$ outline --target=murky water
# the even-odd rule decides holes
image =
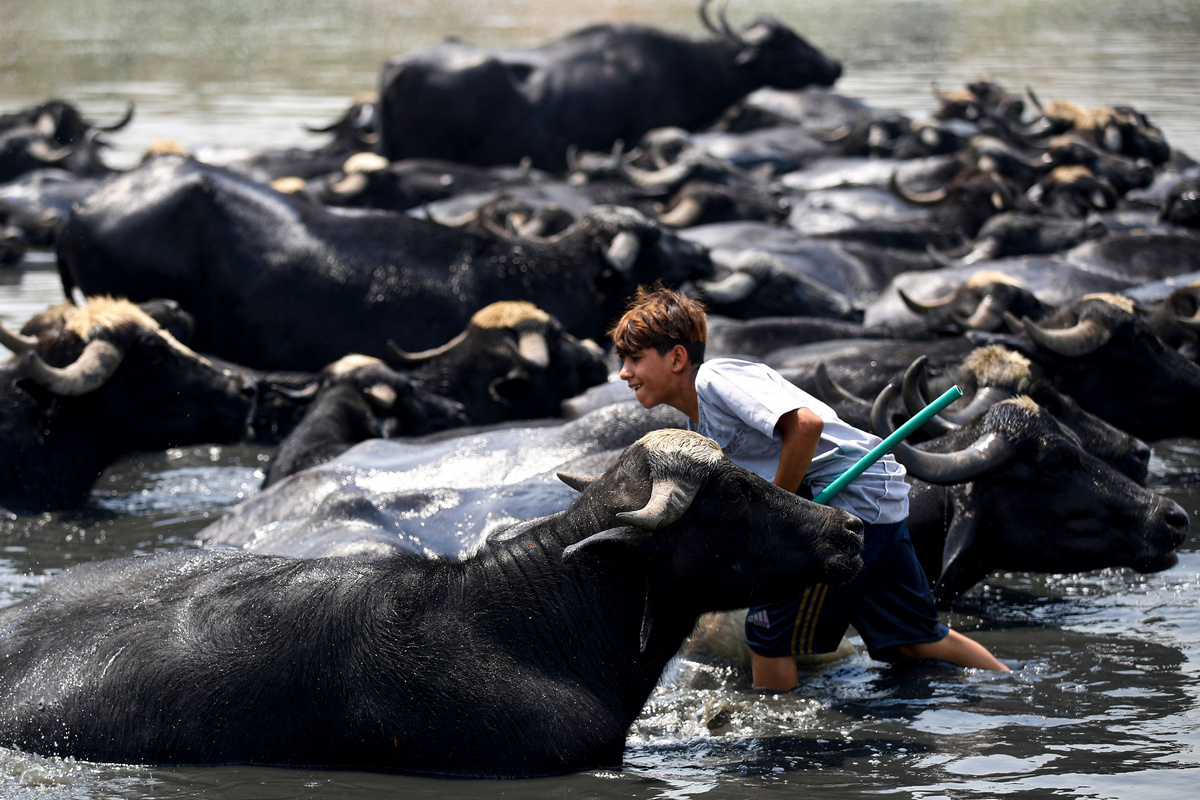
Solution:
[[[745,670],[720,660],[682,658],[673,665],[628,738],[625,769],[526,782],[458,782],[341,772],[237,768],[167,769],[88,764],[0,750],[0,796],[7,798],[118,797],[122,798],[631,797],[979,797],[1176,798],[1194,795],[1200,769],[1200,548],[1193,533],[1175,568],[1145,577],[1122,569],[1069,576],[996,575],[968,595],[947,622],[977,637],[1018,669],[1008,676],[934,667],[896,671],[860,655],[807,671],[798,692],[780,697],[751,692]],[[316,145],[300,124],[331,120],[355,92],[373,89],[382,59],[453,34],[478,43],[525,45],[594,21],[629,19],[698,34],[693,2],[502,0],[214,0],[202,4],[161,0],[0,0],[0,111],[57,95],[77,102],[95,118],[114,118],[131,98],[139,108],[134,123],[115,137],[111,163],[130,166],[151,140],[171,136],[193,147]],[[986,74],[1014,90],[1032,85],[1043,98],[1065,97],[1087,103],[1129,103],[1149,114],[1177,147],[1200,154],[1200,87],[1194,79],[1200,32],[1200,2],[862,0],[853,4],[735,0],[729,12],[736,23],[760,12],[775,13],[846,64],[840,91],[918,115],[931,109],[931,84],[949,88]],[[194,546],[193,535],[223,510],[256,491],[265,453],[250,447],[194,447],[129,459],[109,470],[85,511],[0,520],[0,605],[29,593],[44,576],[83,560]],[[62,296],[50,255],[37,253],[23,270],[0,271],[0,321],[14,326]],[[1156,444],[1151,483],[1195,516],[1200,509],[1200,446],[1180,439]]]

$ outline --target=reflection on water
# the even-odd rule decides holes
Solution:
[[[0,750],[0,796],[7,798],[119,797],[132,798],[622,797],[859,797],[876,793],[907,797],[1045,796],[1155,799],[1194,795],[1199,751],[1200,559],[1194,533],[1175,568],[1148,577],[1117,569],[1070,576],[996,575],[969,594],[948,622],[978,638],[1017,668],[1009,677],[940,667],[894,670],[859,655],[808,670],[798,692],[781,696],[753,692],[745,670],[721,659],[678,658],[631,732],[624,769],[518,783],[451,782],[395,776],[261,768],[167,769],[88,764]],[[171,136],[193,146],[285,146],[318,142],[300,127],[336,117],[355,92],[373,89],[383,59],[453,34],[479,44],[517,47],[600,20],[632,20],[699,35],[693,1],[477,0],[215,0],[203,4],[164,0],[0,0],[0,111],[56,96],[76,101],[95,119],[114,119],[131,98],[139,108],[133,124],[115,135],[111,163],[130,166],[152,140]],[[1129,103],[1148,113],[1175,145],[1200,154],[1200,88],[1194,78],[1200,22],[1200,2],[1086,0],[899,1],[733,0],[729,13],[736,24],[768,11],[789,22],[847,66],[839,90],[919,116],[931,110],[931,85],[950,88],[987,74],[1015,91],[1032,85],[1044,99],[1062,96],[1088,104]],[[47,575],[79,561],[195,546],[193,536],[227,507],[256,492],[265,453],[251,447],[198,447],[128,458],[106,473],[88,510],[0,520],[0,606],[26,595]],[[0,270],[0,321],[15,326],[62,297],[50,254],[39,253],[21,270]],[[1200,508],[1200,448],[1180,439],[1155,446],[1150,483],[1196,516]]]

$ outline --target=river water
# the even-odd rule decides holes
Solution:
[[[1005,676],[933,666],[895,671],[860,654],[805,671],[800,689],[781,696],[754,693],[742,668],[720,660],[681,658],[672,665],[629,736],[624,768],[525,782],[451,781],[358,773],[250,768],[174,769],[104,765],[44,758],[0,749],[0,798],[215,798],[686,797],[847,798],[882,795],[917,798],[1051,797],[1156,799],[1195,796],[1200,768],[1200,550],[1194,533],[1181,549],[1178,566],[1151,576],[1118,569],[1063,576],[997,574],[967,595],[946,622],[978,638],[1017,669]],[[453,34],[480,44],[527,45],[596,21],[631,20],[699,34],[692,2],[612,0],[232,0],[0,0],[0,112],[54,96],[72,100],[97,120],[114,119],[130,98],[138,104],[136,120],[114,138],[110,163],[130,167],[150,141],[170,136],[196,148],[207,146],[315,146],[320,140],[300,128],[335,118],[356,92],[372,90],[383,59]],[[1194,78],[1200,44],[1200,1],[861,0],[853,4],[735,0],[729,14],[736,25],[763,11],[777,15],[846,65],[839,91],[919,116],[932,110],[931,85],[952,88],[985,75],[1016,91],[1030,85],[1042,98],[1133,105],[1149,115],[1177,148],[1200,154],[1200,86]],[[251,447],[194,447],[126,459],[105,474],[87,510],[0,520],[0,605],[32,592],[44,576],[85,560],[194,546],[193,535],[229,506],[256,492],[267,453]],[[22,269],[0,271],[0,320],[13,327],[62,297],[51,254],[37,252]],[[1150,483],[1196,516],[1200,508],[1200,448],[1192,440],[1155,444]]]

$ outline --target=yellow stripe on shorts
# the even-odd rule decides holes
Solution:
[[[791,643],[791,650],[793,655],[802,654],[811,654],[819,617],[828,588],[827,584],[814,584],[806,589],[801,599],[797,613]]]

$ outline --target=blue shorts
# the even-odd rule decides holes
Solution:
[[[754,652],[767,657],[804,655],[836,651],[849,625],[853,624],[865,642],[872,658],[889,661],[896,657],[895,648],[901,645],[935,642],[945,637],[950,630],[940,622],[928,581],[913,549],[906,524],[867,525],[864,529],[863,570],[849,583],[839,586],[817,584],[804,587],[800,594],[788,600],[750,608],[745,627],[747,644]]]

